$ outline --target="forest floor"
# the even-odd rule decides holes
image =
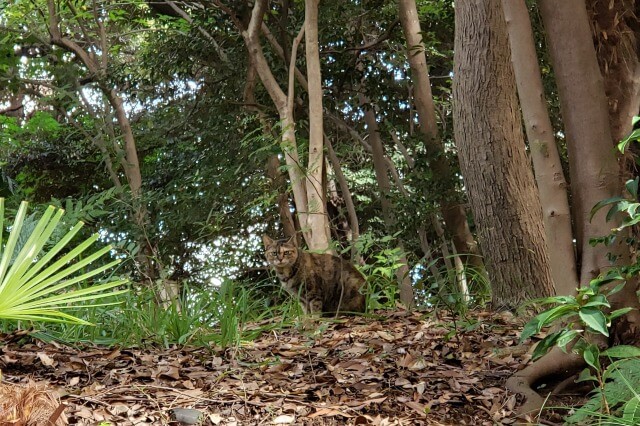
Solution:
[[[33,340],[19,343],[9,335],[0,335],[0,367],[3,383],[42,382],[60,394],[70,424],[95,425],[104,420],[117,425],[180,425],[176,419],[191,413],[200,414],[201,425],[476,425],[515,424],[516,397],[504,389],[505,380],[531,355],[516,350],[521,322],[508,313],[472,312],[467,318],[433,313],[389,311],[376,316],[332,319],[306,319],[299,327],[267,331],[254,341],[242,343],[234,349],[181,347],[171,348],[114,348],[86,347],[81,349]]]

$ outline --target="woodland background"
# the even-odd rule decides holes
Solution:
[[[622,281],[628,284],[607,299],[605,313],[631,307],[612,318],[610,338],[598,341],[598,347],[638,344],[639,320],[634,231],[637,203],[634,118],[640,112],[639,7],[636,1],[404,0],[327,1],[207,0],[189,2],[157,1],[19,0],[0,4],[0,193],[10,214],[26,199],[36,213],[50,204],[66,209],[63,224],[87,223],[80,234],[98,233],[102,243],[112,245],[110,258],[124,260],[112,273],[133,282],[121,305],[73,311],[98,326],[90,329],[53,326],[48,332],[70,341],[136,344],[148,340],[165,345],[188,342],[228,344],[245,336],[241,325],[264,318],[295,318],[300,309],[282,292],[263,260],[260,234],[296,238],[302,247],[349,257],[369,278],[368,309],[441,308],[455,313],[489,304],[493,310],[522,308],[535,297],[575,296],[577,288],[588,289],[592,278],[610,274],[597,285],[607,289]],[[586,361],[555,349],[518,375],[522,382],[512,389],[525,394],[532,384],[561,366],[580,369]],[[582,304],[572,312],[587,318],[601,318]],[[27,217],[27,228],[35,226],[37,213]],[[16,324],[5,322],[5,332]]]

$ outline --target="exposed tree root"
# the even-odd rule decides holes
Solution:
[[[520,371],[514,374],[506,383],[507,388],[513,392],[525,396],[526,400],[519,412],[520,415],[534,415],[540,411],[545,400],[531,387],[537,382],[546,377],[554,376],[561,379],[568,376],[572,375],[585,366],[586,364],[582,356],[570,352],[566,353],[555,346],[551,351],[541,358]]]
[[[543,406],[545,399],[538,394],[532,387],[547,377],[553,377],[553,381],[562,381],[576,373],[581,369],[586,367],[586,363],[581,355],[575,354],[570,352],[566,353],[557,347],[555,347],[541,358],[515,374],[506,383],[506,387],[513,392],[522,395],[527,399],[519,411],[520,416],[535,415]],[[612,310],[624,307],[630,307],[635,308],[631,312],[617,319],[611,328],[611,337],[609,342],[603,335],[592,335],[588,338],[602,350],[611,345],[638,345],[640,341],[640,304],[636,295],[638,283],[634,281],[628,283],[624,289],[610,297]]]

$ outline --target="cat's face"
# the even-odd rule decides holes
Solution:
[[[298,250],[295,243],[291,237],[289,240],[274,240],[264,234],[263,241],[265,248],[265,253],[268,263],[276,267],[286,267],[295,264],[298,257]]]

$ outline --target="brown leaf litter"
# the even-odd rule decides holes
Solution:
[[[453,333],[451,316],[399,311],[385,312],[374,318],[361,317],[332,320],[310,320],[312,327],[286,329],[264,333],[254,341],[242,343],[235,349],[185,347],[161,348],[113,348],[87,347],[80,350],[58,344],[35,341],[18,346],[9,335],[0,335],[0,367],[5,385],[37,381],[57,390],[64,404],[70,424],[85,425],[269,425],[281,424],[310,425],[488,425],[515,423],[515,396],[507,393],[502,384],[528,355],[512,350],[518,343],[517,327],[511,314],[482,312],[473,314],[473,321],[455,320],[468,326]],[[259,328],[259,323],[244,328]]]
[[[0,425],[27,426],[38,426],[42,425],[59,426],[63,426],[68,424],[64,412],[65,406],[61,404],[57,396],[53,392],[49,391],[45,385],[32,382],[25,384],[8,384],[0,383]]]

